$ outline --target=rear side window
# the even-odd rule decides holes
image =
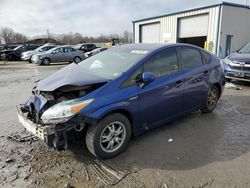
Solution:
[[[210,64],[211,60],[211,55],[204,51],[201,51],[201,52],[203,59],[203,63],[206,64]]]
[[[181,51],[183,66],[184,69],[187,69],[197,67],[201,65],[202,65],[203,59],[202,61],[202,57],[200,51],[194,48],[185,47],[181,47]]]
[[[144,65],[144,72],[152,72],[157,76],[155,77],[160,77],[172,74],[173,73],[178,72],[179,68],[178,63],[178,57],[177,52],[175,48],[170,48],[172,49],[166,49],[161,51],[155,55],[150,58]]]

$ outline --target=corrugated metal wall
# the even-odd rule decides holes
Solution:
[[[203,14],[209,14],[209,23],[207,39],[207,43],[210,44],[210,51],[214,53],[215,54],[217,37],[218,27],[219,6],[215,6],[215,7],[206,8],[193,11],[190,11],[173,15],[163,17],[144,21],[142,21],[134,23],[134,31],[135,43],[139,43],[140,25],[152,23],[156,22],[160,22],[160,42],[163,43],[169,42],[170,43],[176,43],[177,39],[178,19],[179,18],[198,15]]]

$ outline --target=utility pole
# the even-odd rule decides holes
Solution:
[[[248,4],[248,0],[246,0],[245,4],[246,3],[247,6]]]

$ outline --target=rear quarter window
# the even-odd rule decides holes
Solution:
[[[203,59],[203,64],[210,64],[211,62],[211,55],[210,54],[206,52],[201,50],[201,52]]]
[[[200,66],[203,64],[203,61],[200,51],[194,48],[188,47],[181,47],[181,54],[182,58],[183,66],[184,69],[188,69]]]

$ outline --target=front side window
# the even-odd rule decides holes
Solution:
[[[201,66],[203,61],[202,62],[202,57],[200,51],[194,48],[186,47],[181,47],[181,54],[182,58],[183,66],[184,69],[188,69],[196,67]]]
[[[136,84],[138,80],[139,82],[141,75],[143,72],[143,66],[140,66],[139,68],[130,75],[122,85],[123,88],[130,87]]]
[[[156,77],[160,77],[172,74],[173,73],[178,72],[179,68],[178,61],[178,57],[177,52],[175,48],[171,48],[169,49],[165,49],[161,51],[155,55],[145,62],[144,67],[144,72],[152,72],[154,73]]]

